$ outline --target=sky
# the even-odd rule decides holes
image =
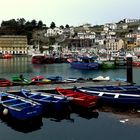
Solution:
[[[138,19],[140,18],[140,0],[0,0],[0,23],[3,21],[13,19],[24,18],[27,22],[28,20],[30,21],[34,19],[38,21],[41,20],[49,27],[52,21],[55,22],[56,26],[64,25],[68,24],[71,26],[78,26],[86,23],[90,23],[92,25],[101,25],[107,23],[112,23],[117,22],[125,18]]]

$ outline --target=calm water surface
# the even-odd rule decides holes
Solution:
[[[115,109],[110,107],[110,108],[97,109],[98,115],[94,113],[90,114],[84,114],[80,112],[70,113],[69,112],[62,115],[57,116],[53,115],[48,117],[44,117],[36,122],[31,122],[27,124],[20,124],[20,123],[4,121],[4,119],[0,118],[0,135],[1,139],[6,140],[41,140],[39,139],[46,140],[103,140],[107,139],[112,140],[121,140],[125,139],[130,140],[137,140],[140,136],[140,113],[128,112],[121,112]],[[95,70],[89,71],[72,69],[68,63],[61,64],[41,65],[31,65],[31,58],[22,57],[18,57],[10,60],[0,60],[0,77],[4,77],[9,79],[13,76],[17,75],[22,74],[27,77],[30,78],[37,75],[44,75],[45,77],[53,75],[55,76],[59,75],[66,78],[70,77],[74,77],[78,78],[81,77],[88,78],[92,78],[96,77],[100,75],[106,76],[110,76],[110,78],[114,79],[117,77],[126,78],[126,69],[110,70],[103,71],[101,70]],[[134,68],[133,71],[134,81],[136,84],[140,84],[140,68]]]

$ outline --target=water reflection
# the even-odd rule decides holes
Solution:
[[[123,123],[123,124],[125,123],[133,125],[140,125],[140,110],[135,108],[118,107],[105,106],[103,106],[98,109],[100,113],[101,112],[110,113],[110,116],[116,119],[119,123]]]
[[[47,113],[42,117],[45,117],[46,119],[50,119],[51,121],[60,122],[63,120],[68,120],[68,121],[73,123],[74,121],[73,117],[72,119],[71,116],[71,110],[62,110],[64,111],[54,112],[54,111]]]
[[[14,73],[19,73],[30,72],[31,68],[31,67],[30,63],[31,64],[29,61],[30,58],[26,57],[16,57],[12,59],[0,59],[0,73],[11,73],[9,72]]]
[[[19,131],[17,132],[27,133],[41,129],[42,125],[43,127],[42,119],[41,117],[32,119],[31,120],[21,121],[19,119],[19,121],[12,118],[9,118],[8,116],[8,118],[4,116],[0,116],[1,122],[6,124],[7,126],[12,128],[14,130]]]
[[[76,113],[80,116],[78,117],[84,118],[90,120],[88,119],[97,118],[99,117],[99,112],[95,110],[91,111],[86,111],[84,110]]]

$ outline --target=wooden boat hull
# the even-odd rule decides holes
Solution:
[[[17,86],[18,85],[30,85],[31,83],[31,81],[25,78],[20,78],[19,76],[16,76],[12,77],[12,79],[13,85]]]
[[[134,93],[130,94],[132,93],[115,92],[107,91],[103,91],[95,90],[87,88],[78,88],[77,90],[88,94],[91,95],[99,97],[99,99],[100,103],[104,103],[108,104],[109,102],[109,104],[120,105],[130,106],[133,107],[131,106],[139,107],[140,105],[140,94],[135,93],[134,95]]]
[[[71,63],[71,67],[78,69],[83,69],[88,70],[92,69],[90,70],[94,69],[97,70],[95,69],[99,69],[99,64],[95,62],[91,63],[75,62],[71,62],[70,65]]]
[[[56,91],[61,94],[68,97],[72,97],[73,100],[72,101],[73,104],[80,107],[87,108],[91,108],[96,106],[98,99],[98,97],[96,97],[84,94],[84,93],[72,91],[73,90],[69,90],[58,88],[56,88]]]
[[[1,103],[0,101],[1,108],[0,106],[0,111],[2,115],[9,116],[16,119],[21,120],[25,120],[33,118],[40,116],[41,116],[42,112],[42,106],[39,104],[30,100],[25,100],[25,99],[18,96],[11,95],[7,93],[2,93],[1,98]]]
[[[117,92],[121,93],[125,93],[136,94],[140,94],[140,86],[127,85],[124,85],[120,86],[98,86],[86,87],[82,87],[82,89],[88,89],[94,91],[100,91],[104,92],[102,91],[107,92],[114,92],[112,93],[116,92],[119,93]]]
[[[101,65],[101,69],[114,69],[115,67],[115,62],[113,61],[103,61]]]
[[[133,66],[140,67],[140,62],[138,61],[133,61],[132,64]]]
[[[20,93],[21,96],[28,98],[37,102],[41,104],[44,110],[44,111],[49,110],[53,110],[58,111],[63,109],[67,106],[69,105],[69,100],[63,96],[50,94],[45,93],[41,92],[36,92],[32,93],[28,90],[24,89],[22,89]]]

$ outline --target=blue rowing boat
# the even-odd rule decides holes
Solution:
[[[21,120],[25,120],[30,119],[41,116],[42,112],[42,106],[38,103],[24,98],[16,95],[14,95],[7,93],[2,93],[1,91],[0,96],[1,100],[0,101],[0,112],[2,115],[9,116],[16,119]]]
[[[111,85],[107,85],[109,86],[96,86],[82,87],[82,89],[88,89],[94,91],[99,91],[114,92],[125,93],[129,93],[134,94],[132,93],[139,94],[140,94],[140,86],[136,85],[125,85],[117,86],[113,85],[115,86]]]
[[[58,111],[59,111],[69,106],[69,101],[70,99],[66,97],[61,95],[57,95],[49,93],[39,92],[32,92],[29,90],[25,89],[21,89],[20,96],[22,96],[37,102],[41,104],[43,106],[43,110],[46,111],[46,108],[48,111],[48,108],[51,112],[51,110]]]
[[[136,106],[134,107],[140,107],[140,94],[139,95],[137,91],[135,92],[136,91],[120,92],[113,92],[109,90],[99,89],[101,90],[94,90],[94,88],[90,88],[82,87],[83,88],[78,88],[75,90],[80,91],[91,95],[98,96],[99,98],[99,102],[101,103],[119,105],[132,106],[130,107],[134,106],[132,107]],[[138,92],[140,93],[140,91]]]

